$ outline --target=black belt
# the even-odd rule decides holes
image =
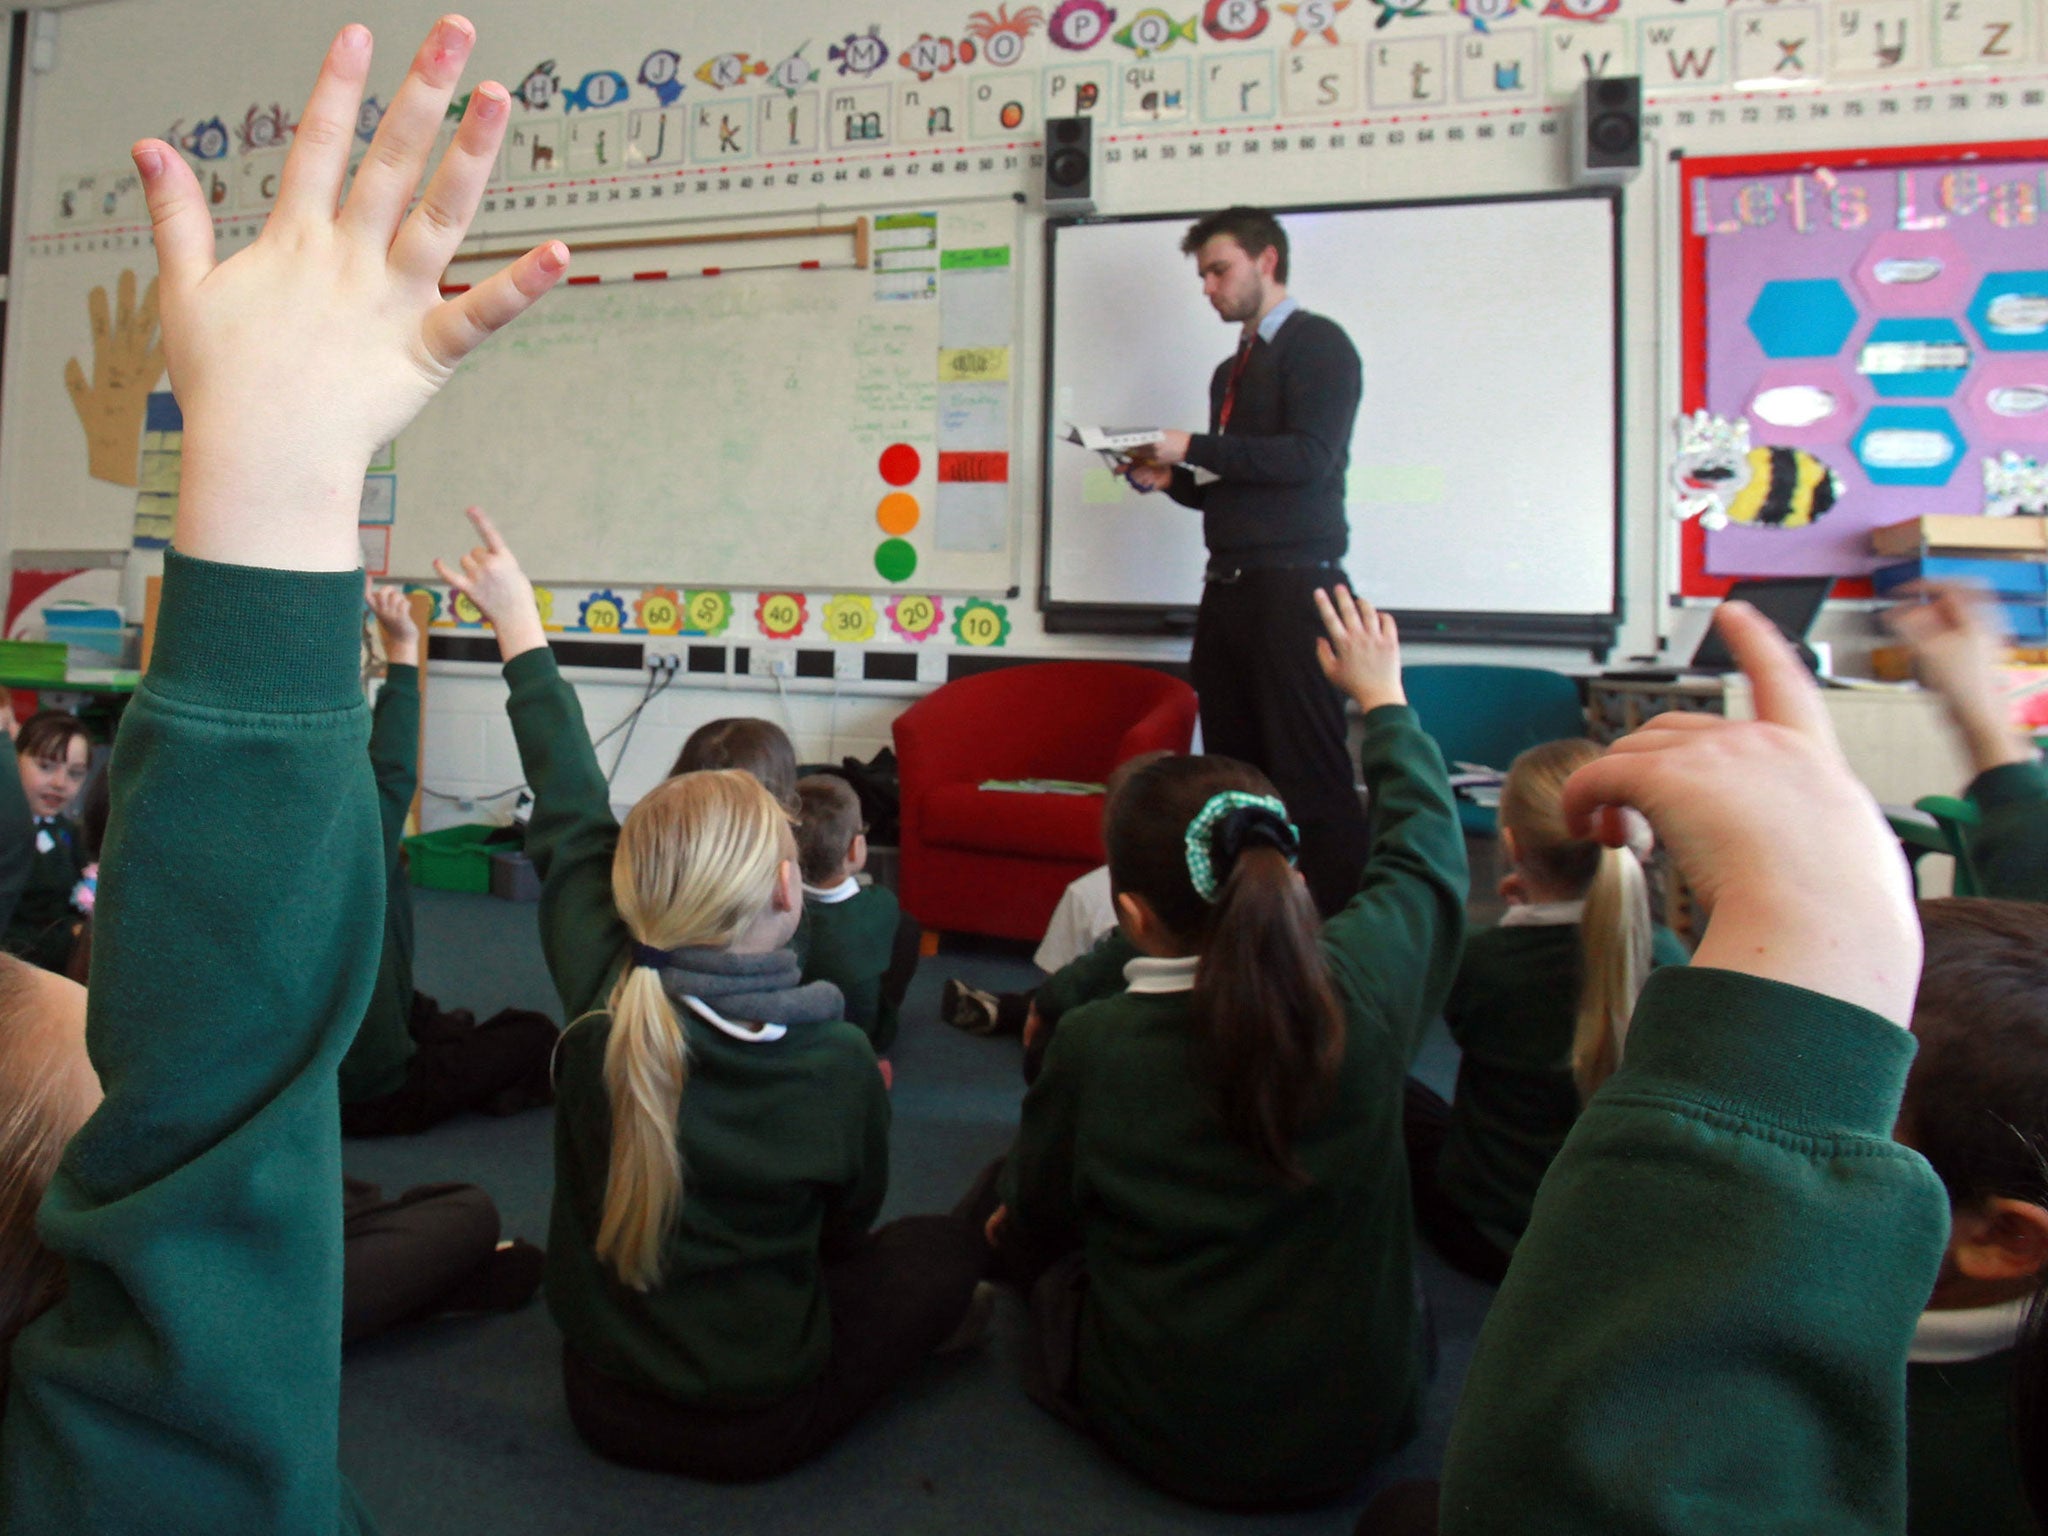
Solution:
[[[1342,573],[1342,563],[1334,558],[1307,562],[1285,562],[1250,566],[1226,564],[1212,562],[1205,571],[1203,579],[1205,584],[1234,584],[1248,574],[1267,572],[1325,571]]]

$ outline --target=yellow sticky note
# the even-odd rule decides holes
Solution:
[[[974,347],[969,348],[942,349],[939,353],[939,380],[943,383],[1004,382],[1009,379],[1010,351],[1009,347]]]
[[[1120,503],[1128,492],[1128,485],[1107,466],[1098,465],[1088,469],[1084,474],[1083,493],[1084,505],[1110,505]]]

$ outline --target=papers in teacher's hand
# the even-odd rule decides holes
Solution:
[[[1163,440],[1164,430],[1155,428],[1110,428],[1070,425],[1065,440],[1089,450],[1114,455],[1120,458],[1127,457],[1133,449],[1154,445]]]

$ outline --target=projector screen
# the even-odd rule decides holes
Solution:
[[[1359,593],[1447,638],[1604,642],[1619,619],[1619,199],[1599,193],[1281,211],[1291,246],[1290,295],[1343,325],[1361,356],[1365,389],[1352,440],[1347,485],[1351,576]],[[1048,225],[1047,394],[1041,593],[1049,629],[1110,631],[1174,626],[1198,600],[1205,557],[1199,513],[1113,479],[1098,456],[1062,440],[1068,425],[1206,428],[1209,376],[1236,345],[1237,329],[1219,321],[1179,243],[1194,214],[1059,222]]]

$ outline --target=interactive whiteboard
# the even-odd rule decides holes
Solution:
[[[1602,641],[1619,618],[1619,201],[1606,193],[1283,211],[1291,247],[1290,294],[1343,326],[1362,357],[1365,396],[1354,427],[1348,481],[1351,577],[1360,593],[1449,637]],[[1198,601],[1205,556],[1199,513],[1111,478],[1099,457],[1058,439],[1068,424],[1205,428],[1209,377],[1237,340],[1208,304],[1180,241],[1193,215],[1049,224],[1048,380],[1042,588],[1049,628],[1124,629],[1171,625]]]

